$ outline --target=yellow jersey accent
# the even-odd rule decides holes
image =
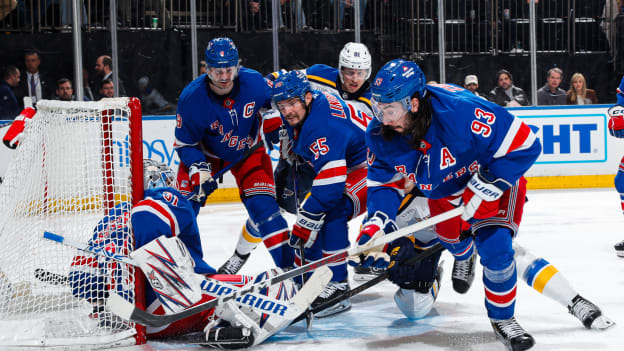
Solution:
[[[256,244],[262,242],[262,238],[253,236],[248,232],[245,225],[243,225],[242,234],[243,238],[247,241],[251,243],[255,243]]]
[[[314,75],[307,75],[307,77],[308,79],[313,81],[319,83],[331,86],[331,87],[336,88],[336,83],[322,77]]]

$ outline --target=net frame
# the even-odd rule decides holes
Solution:
[[[77,280],[72,285],[36,278],[34,271],[44,269],[61,277],[69,277],[71,263],[79,254],[75,249],[56,244],[41,238],[44,230],[58,233],[75,240],[86,242],[93,238],[95,225],[108,214],[115,213],[116,206],[124,206],[129,209],[143,197],[142,126],[141,106],[138,98],[116,98],[90,102],[69,102],[45,100],[38,102],[37,113],[25,127],[22,138],[0,187],[0,263],[0,347],[85,347],[92,349],[145,343],[145,328],[120,319],[103,309],[103,299],[76,298],[75,289],[83,291],[93,286]],[[104,272],[105,282],[102,288],[121,287],[127,292],[126,297],[144,309],[144,279],[137,268],[116,263],[106,262],[91,256],[97,267]],[[133,238],[128,228],[126,254],[133,249]],[[109,217],[116,223],[124,220],[123,216]],[[103,296],[101,291],[93,296]]]

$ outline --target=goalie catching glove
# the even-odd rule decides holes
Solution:
[[[305,248],[309,248],[313,246],[322,227],[324,222],[325,214],[323,213],[317,214],[308,212],[304,210],[300,209],[297,214],[296,221],[290,234],[289,243],[290,247],[298,248],[303,244]]]
[[[476,220],[481,220],[489,218],[497,214],[499,209],[499,201],[503,193],[512,186],[505,179],[497,178],[486,170],[479,169],[479,171],[473,175],[464,191],[462,198],[464,204],[464,210],[461,219],[472,224]]]
[[[619,105],[615,105],[608,110],[609,119],[608,124],[609,133],[613,136],[619,138],[624,138],[624,106]]]
[[[212,175],[211,165],[205,162],[201,162],[197,163],[193,163],[189,168],[189,175],[191,182],[192,191],[188,199],[202,205],[203,206],[207,198],[212,192],[218,188],[217,182],[212,178],[211,173]]]
[[[363,226],[357,239],[358,246],[371,246],[375,240],[398,229],[397,224],[384,213],[378,210]],[[386,252],[384,252],[384,246],[379,247],[373,247],[356,256],[349,256],[348,263],[353,266],[361,265],[363,267],[387,268],[390,262],[390,258]]]

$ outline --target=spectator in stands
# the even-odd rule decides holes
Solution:
[[[566,103],[567,92],[559,87],[562,81],[563,71],[559,68],[555,67],[548,70],[547,75],[547,81],[545,85],[541,88],[537,90],[537,101],[538,105],[565,105]]]
[[[348,11],[352,10],[355,11],[355,0],[339,0],[339,28],[341,29],[345,28],[344,18],[345,16],[345,9]],[[359,0],[360,5],[359,9],[360,13],[359,15],[360,19],[360,23],[361,27],[364,23],[365,17],[365,12],[367,0]],[[332,7],[334,0],[331,0]],[[350,24],[348,27],[354,28]]]
[[[624,4],[624,0],[607,0],[604,4],[602,15],[602,21],[600,24],[601,29],[602,29],[606,36],[610,47],[612,48],[614,36],[613,35],[615,31],[612,31],[612,26],[616,25],[613,22],[617,16],[621,14],[623,10]]]
[[[110,56],[106,55],[103,55],[98,57],[96,61],[95,70],[100,80],[95,82],[95,86],[93,90],[100,91],[101,86],[105,80],[112,80],[113,73],[112,60]],[[117,85],[118,93],[119,96],[126,96],[126,92],[123,83],[120,78],[119,81],[116,85]],[[99,98],[104,97],[103,95]]]
[[[114,96],[114,84],[112,80],[113,79],[106,79],[102,81],[99,92],[100,96],[100,98],[113,98]]]
[[[200,62],[199,69],[199,75],[206,74],[207,72],[207,64],[205,60],[201,60]]]
[[[62,78],[57,81],[56,90],[56,95],[58,100],[65,101],[70,101],[75,100],[74,96],[73,95],[73,89],[71,81],[67,78]]]
[[[465,77],[464,84],[464,88],[465,88],[470,91],[477,96],[487,100],[487,98],[479,94],[477,90],[479,86],[478,79],[476,75],[468,75]]]
[[[597,97],[595,91],[591,89],[587,89],[586,85],[586,81],[584,77],[581,73],[573,73],[570,83],[570,87],[567,93],[567,105],[578,105],[597,104],[598,102]]]
[[[171,113],[175,112],[172,106],[162,95],[159,91],[152,87],[150,83],[149,77],[144,76],[139,79],[137,83],[139,90],[139,96],[143,112],[148,114],[153,113],[159,114],[160,113]]]
[[[84,100],[87,101],[95,101],[95,95],[92,90],[89,84],[89,74],[87,69],[83,67],[83,80]]]
[[[525,92],[520,88],[513,85],[513,78],[510,72],[504,69],[500,69],[496,74],[496,80],[497,86],[491,90],[489,100],[501,106],[509,107],[529,106],[529,100]]]
[[[18,68],[14,66],[7,66],[2,69],[2,79],[0,82],[0,120],[13,120],[18,115],[20,111],[18,103],[12,89],[18,85],[20,81],[20,72]]]
[[[0,21],[1,21],[10,13],[17,7],[17,1],[15,0],[6,0],[8,1],[4,1],[0,2]]]
[[[53,81],[44,73],[40,72],[39,68],[41,64],[40,53],[34,49],[27,49],[24,54],[24,61],[26,73],[24,79],[20,81],[15,93],[18,99],[20,110],[24,108],[24,97],[30,97],[32,106],[36,106],[37,101],[44,99],[49,99],[54,98],[54,88]]]

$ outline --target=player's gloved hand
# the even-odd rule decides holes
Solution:
[[[366,250],[359,255],[349,256],[348,263],[353,266],[360,265],[364,267],[386,268],[390,262],[390,257],[386,253],[383,246],[372,247],[373,242],[384,235],[397,230],[398,228],[395,222],[389,218],[389,216],[380,211],[376,211],[372,217],[363,225],[357,239],[358,246],[371,246],[371,250]]]
[[[499,200],[503,193],[512,186],[502,178],[497,178],[488,171],[481,169],[473,175],[464,191],[462,198],[464,205],[464,211],[460,219],[473,224],[474,220],[482,220],[493,216],[498,213],[499,205]]]
[[[200,162],[198,163],[193,163],[189,168],[189,175],[191,182],[192,191],[188,199],[198,203],[203,206],[206,200],[206,197],[216,190],[218,186],[216,181],[211,177],[211,165],[205,162]]]
[[[3,142],[8,148],[14,149],[18,146],[23,136],[23,132],[25,127],[27,123],[29,123],[36,112],[36,110],[30,107],[27,107],[16,117],[11,125],[8,129],[3,138]]]
[[[288,139],[288,135],[286,129],[283,125],[281,117],[279,111],[275,109],[270,109],[262,114],[263,118],[263,123],[262,127],[263,131],[268,147],[272,149],[274,144],[279,144],[281,139]]]
[[[296,221],[290,234],[289,243],[290,247],[299,248],[302,243],[306,249],[312,247],[317,238],[319,232],[323,226],[325,214],[323,213],[318,214],[312,213],[299,209],[297,216]]]
[[[624,106],[616,105],[608,110],[609,119],[608,126],[609,131],[612,136],[619,138],[624,138]]]
[[[393,283],[405,289],[414,289],[414,283],[418,280],[416,267],[412,264],[405,264],[406,261],[417,255],[413,241],[406,237],[402,237],[391,242],[388,246],[386,250],[390,257],[390,262],[388,266],[388,279]]]

